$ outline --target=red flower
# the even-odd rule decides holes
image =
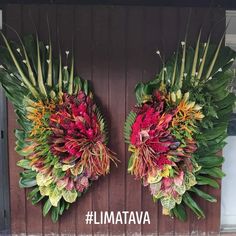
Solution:
[[[58,106],[56,109],[56,113],[51,115],[50,120],[50,125],[52,132],[50,143],[51,143],[51,151],[56,155],[60,157],[60,161],[64,163],[68,163],[73,162],[80,158],[83,153],[86,142],[93,142],[102,141],[104,138],[101,132],[97,117],[95,112],[96,106],[88,96],[83,92],[79,92],[78,96],[70,96],[66,94],[63,95],[63,104]]]
[[[156,160],[156,162],[159,168],[162,169],[164,165],[171,165],[172,164],[172,160],[171,162],[165,155],[160,155]]]

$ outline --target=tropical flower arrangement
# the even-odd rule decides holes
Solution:
[[[50,210],[52,220],[56,222],[61,214],[77,199],[88,190],[89,186],[102,175],[108,174],[110,167],[110,161],[115,161],[114,153],[106,146],[107,142],[106,126],[103,117],[94,101],[93,94],[89,89],[88,82],[74,75],[74,60],[72,55],[70,69],[66,66],[62,67],[61,54],[58,61],[53,59],[51,43],[46,46],[36,38],[29,36],[22,40],[19,46],[9,42],[1,32],[6,47],[0,49],[1,58],[0,81],[9,100],[13,103],[21,129],[15,130],[16,142],[16,150],[23,158],[16,164],[24,169],[20,174],[20,188],[33,188],[27,196],[33,204],[43,201],[43,213],[44,217]],[[68,50],[66,54],[68,60]]]
[[[124,133],[125,139],[129,146],[130,156],[127,171],[137,179],[142,181],[143,186],[148,186],[154,201],[160,200],[163,214],[177,217],[182,220],[186,220],[186,207],[190,208],[199,218],[204,217],[204,213],[195,200],[194,195],[197,195],[211,202],[216,202],[216,198],[200,189],[202,185],[208,185],[214,188],[220,188],[216,178],[221,178],[225,175],[221,170],[221,165],[224,159],[221,155],[217,154],[224,146],[228,123],[235,101],[235,95],[227,89],[233,78],[233,72],[229,69],[235,58],[236,53],[229,48],[222,46],[223,37],[217,46],[210,43],[210,35],[207,42],[202,45],[200,32],[195,48],[187,47],[187,40],[183,41],[179,50],[163,67],[160,73],[152,80],[147,83],[139,83],[136,87],[135,92],[138,103],[128,116],[125,124]],[[161,53],[157,52],[162,60]]]

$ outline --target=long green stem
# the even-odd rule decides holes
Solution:
[[[185,36],[185,41],[182,43],[184,43],[183,48],[183,53],[181,65],[180,74],[179,87],[182,88],[182,86],[184,78],[185,63],[186,53],[186,38]]]
[[[219,53],[220,48],[223,41],[224,36],[223,35],[219,43],[213,58],[210,66],[208,70],[205,78],[208,79],[210,76],[214,66]]]
[[[38,72],[38,82],[39,88],[42,94],[46,97],[47,97],[47,94],[44,84],[42,70],[41,64],[40,51],[39,45],[38,36],[36,36],[37,46],[37,56],[38,64],[37,68]]]
[[[71,65],[70,75],[68,89],[68,94],[72,95],[73,93],[73,86],[74,72],[74,59],[72,54]]]
[[[52,87],[52,48],[51,41],[50,39],[49,47],[49,51],[48,66],[48,70],[47,81],[47,85],[50,87]]]
[[[193,63],[191,75],[191,79],[193,80],[195,78],[196,74],[197,61],[198,61],[199,48],[201,36],[201,29],[198,36],[196,47],[195,50]]]
[[[62,94],[62,65],[61,52],[59,55],[59,75],[58,84],[59,94]]]
[[[206,43],[204,52],[200,66],[197,76],[197,80],[196,83],[198,83],[202,75],[204,66],[205,64],[207,54],[210,42],[210,39],[211,35],[209,35],[207,43]]]

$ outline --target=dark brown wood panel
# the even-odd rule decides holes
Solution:
[[[75,61],[76,61],[75,65],[76,71],[78,71],[81,77],[91,81],[92,77],[92,6],[83,6],[81,7],[76,7],[75,14],[75,42],[74,46],[75,54]],[[86,197],[82,197],[80,201],[77,202],[77,232],[86,235],[92,234],[92,225],[84,223],[86,212],[92,210],[92,203],[93,193],[92,189],[86,193]]]
[[[39,24],[39,9],[37,5],[23,5],[22,8],[21,12],[22,18],[22,36],[35,33]],[[41,215],[42,209],[42,204],[40,203],[35,206],[29,201],[26,201],[26,223],[27,221],[26,228],[27,234],[32,234],[36,232],[42,233],[42,213]],[[28,197],[27,196],[30,191],[30,189],[26,189],[26,198]]]
[[[73,53],[73,38],[75,34],[74,25],[74,13],[75,9],[73,5],[69,6],[63,5],[59,5],[61,6],[57,6],[57,29],[58,33],[59,49],[61,51],[62,59],[64,65],[70,67],[70,59]],[[64,234],[75,235],[76,233],[76,223],[77,225],[76,218],[76,208],[74,203],[72,206],[71,204],[70,210],[65,212],[65,213],[61,218],[59,223],[60,225],[60,233]],[[66,51],[69,51],[68,58],[66,55]]]
[[[143,12],[144,14],[143,8],[137,7],[129,7],[127,11],[128,11],[127,16],[127,54],[126,58],[127,62],[126,75],[126,114],[128,114],[135,104],[135,99],[134,90],[135,86],[138,82],[142,81],[142,72],[143,42],[143,29],[144,31]],[[133,176],[127,174],[126,181],[126,210],[131,211],[141,211],[142,203],[142,190],[141,185],[139,181],[135,181]],[[128,235],[131,235],[137,233],[138,235],[141,234],[141,225],[128,224],[126,227],[126,231]],[[130,154],[127,150],[126,155],[126,166],[130,155]]]
[[[123,127],[125,120],[125,79],[120,79],[125,77],[125,72],[126,68],[125,57],[126,40],[125,35],[127,10],[126,12],[122,7],[115,7],[110,9],[109,14],[109,62],[109,113],[108,112],[111,133],[110,138],[111,149],[117,153],[117,157],[120,161],[117,168],[113,165],[111,169],[111,173],[109,177],[109,211],[125,211],[125,177],[126,173],[125,156],[125,146],[123,138]],[[125,234],[125,225],[118,225],[113,224],[109,225],[109,233],[117,232],[117,234],[121,235]]]
[[[92,76],[92,82],[97,100],[98,104],[99,104],[101,109],[108,119],[108,125],[110,125],[109,118],[109,110],[108,112],[109,104],[109,53],[108,49],[110,45],[109,44],[109,35],[108,31],[109,27],[109,8],[106,6],[102,6],[94,7],[93,5],[92,10],[93,15],[92,19],[93,27],[92,25],[93,41],[93,53]],[[99,216],[101,211],[105,211],[109,209],[109,192],[108,188],[109,184],[108,177],[101,177],[94,185],[92,198],[93,202],[93,209],[97,215],[97,220],[101,219]],[[102,234],[108,234],[108,225],[93,224],[93,233]]]
[[[54,56],[58,51],[57,34],[57,10],[55,7],[46,5],[40,5],[39,10],[40,17],[39,21],[39,25],[38,27],[40,34],[40,39],[44,41],[46,45],[49,41],[49,27],[51,27],[50,34],[51,39],[54,46],[53,51]],[[52,222],[50,217],[43,217],[42,228],[42,230],[45,235],[55,233],[56,235],[59,231],[59,222],[54,223]]]
[[[143,31],[143,42],[142,53],[143,63],[141,68],[142,70],[142,81],[147,81],[154,77],[158,71],[159,62],[159,58],[156,53],[157,49],[160,49],[161,43],[160,36],[159,38],[160,32],[160,23],[159,19],[160,15],[159,12],[161,11],[157,8],[153,8],[145,7],[143,13],[144,28]],[[158,204],[154,203],[148,187],[144,187],[146,188],[142,188],[142,211],[148,211],[150,216],[151,224],[142,225],[142,234],[146,235],[147,234],[151,234],[158,231]]]
[[[72,44],[75,57],[75,68],[82,78],[90,80],[98,102],[104,114],[108,124],[110,136],[109,147],[116,152],[119,159],[118,168],[112,165],[110,175],[99,179],[82,198],[72,206],[60,220],[57,224],[52,223],[49,217],[42,218],[41,205],[33,206],[26,199],[26,191],[18,188],[18,179],[20,170],[16,165],[16,161],[20,159],[14,150],[15,142],[13,131],[17,126],[16,117],[11,104],[8,104],[8,131],[10,179],[11,229],[13,234],[75,235],[160,235],[201,235],[208,233],[214,235],[219,231],[220,209],[220,190],[208,190],[216,195],[219,201],[214,206],[201,200],[199,203],[206,213],[206,219],[198,221],[192,213],[188,212],[189,218],[187,222],[182,223],[162,215],[160,206],[153,203],[148,188],[141,187],[141,183],[127,173],[127,163],[129,156],[123,137],[123,127],[126,116],[136,103],[134,92],[135,85],[140,81],[147,81],[153,78],[163,64],[155,51],[160,50],[163,58],[167,58],[175,51],[179,41],[183,40],[185,35],[188,16],[190,15],[190,22],[188,36],[189,42],[195,43],[201,25],[203,29],[203,37],[206,41],[210,29],[214,29],[212,36],[213,40],[217,41],[224,31],[224,9],[208,9],[168,8],[133,6],[120,6],[40,5],[8,5],[4,7],[6,23],[13,27],[22,35],[34,32],[36,27],[40,38],[48,43],[48,34],[47,17],[51,28],[51,36],[54,48],[54,53],[58,52],[60,46],[64,62],[66,63],[65,51],[69,50],[72,54]],[[148,211],[150,215],[151,225],[85,225],[85,213],[90,210],[95,210],[99,215],[101,211]],[[6,28],[7,36],[12,39],[16,40],[16,35]]]
[[[8,149],[9,157],[9,164],[10,194],[11,218],[11,231],[14,233],[26,232],[27,227],[27,223],[25,220],[27,216],[26,207],[26,202],[25,191],[24,189],[20,189],[18,184],[20,168],[16,167],[16,163],[19,159],[19,155],[17,155],[14,149],[15,145],[15,140],[14,131],[18,126],[16,122],[16,116],[12,104],[8,103],[8,141],[9,151]],[[7,6],[3,9],[10,14],[6,14],[5,18],[7,23],[20,33],[22,29],[22,22],[21,7],[18,5],[14,6]],[[17,40],[17,36],[13,31],[8,28],[5,28],[7,36],[13,40]]]

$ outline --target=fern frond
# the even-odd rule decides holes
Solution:
[[[135,112],[131,111],[127,117],[124,127],[124,134],[125,142],[129,144],[130,142],[130,137],[132,130],[132,126],[135,121],[137,116]]]

